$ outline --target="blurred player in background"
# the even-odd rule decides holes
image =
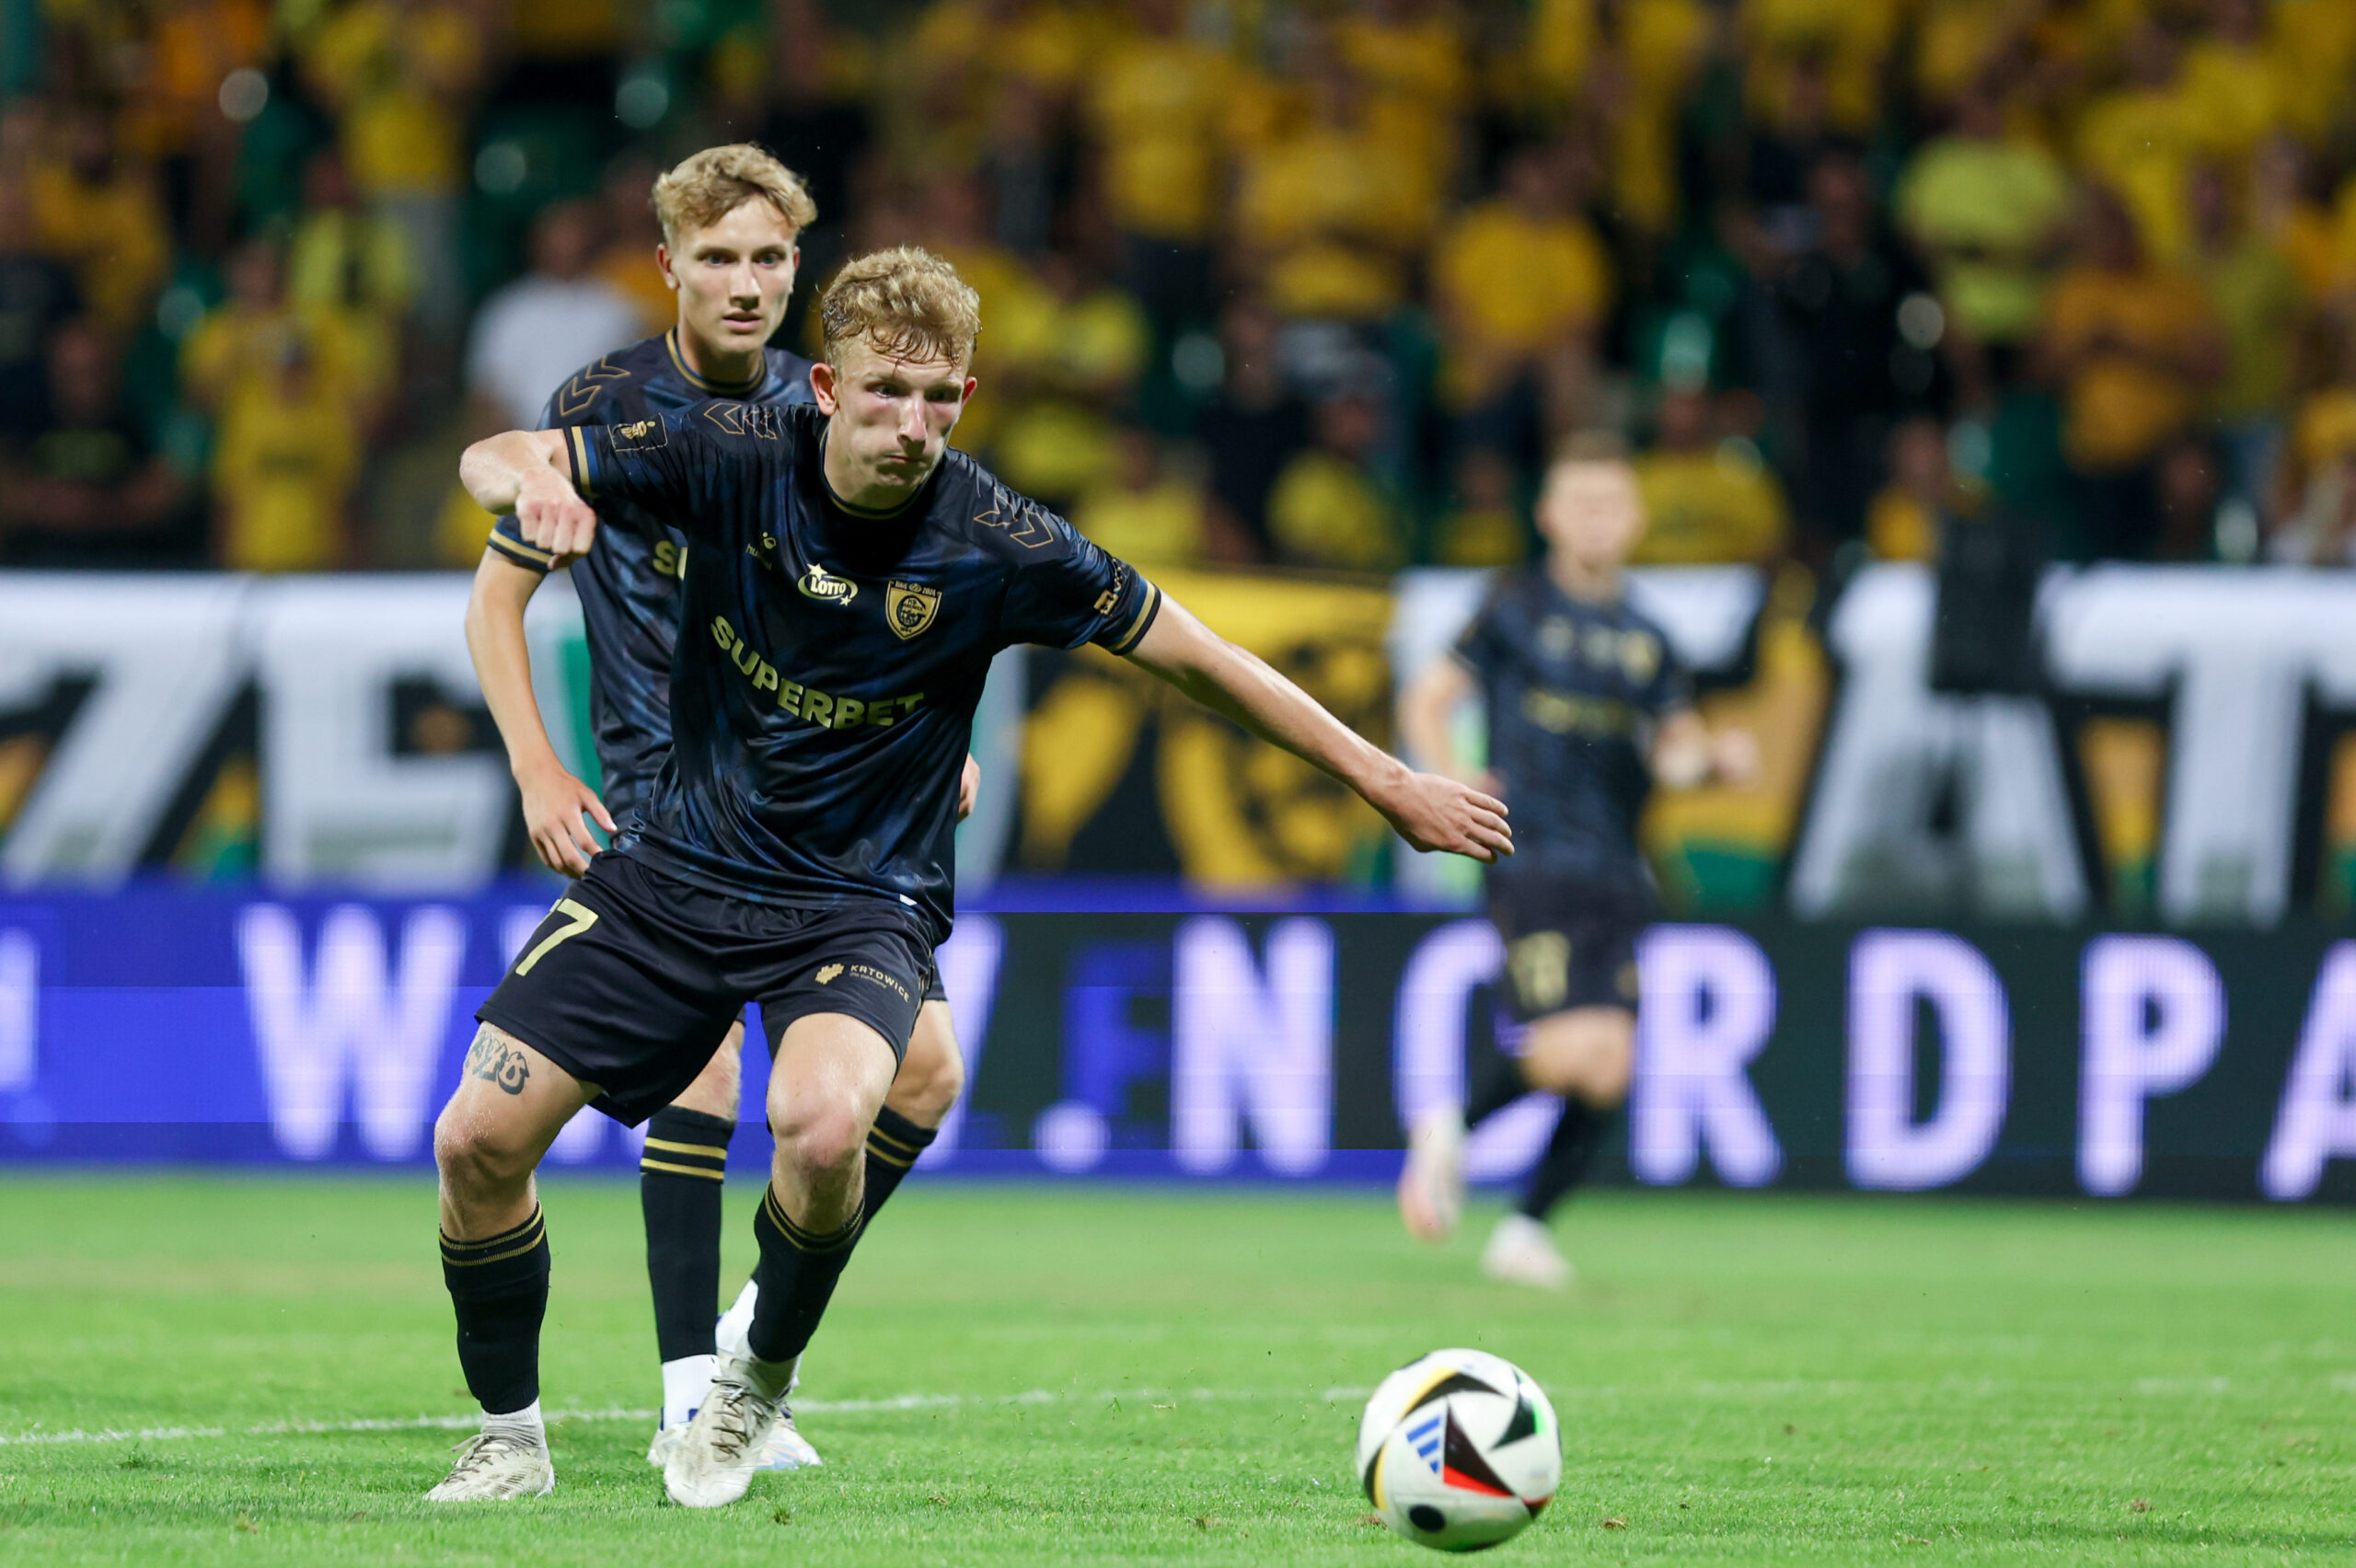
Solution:
[[[512,515],[498,520],[479,569],[466,633],[486,699],[506,743],[532,844],[549,870],[578,875],[599,850],[583,815],[613,834],[642,805],[671,744],[670,674],[687,545],[684,535],[641,506],[612,502],[595,547],[571,566],[591,650],[591,705],[603,797],[564,768],[549,739],[534,698],[524,624],[525,605],[557,560],[524,539]],[[809,403],[808,359],[768,345],[786,310],[799,262],[798,235],[816,215],[800,179],[760,148],[737,144],[698,152],[655,182],[653,196],[665,239],[653,259],[677,299],[676,326],[583,369],[549,398],[541,428],[628,424],[717,397],[767,404]],[[662,1418],[648,1458],[659,1466],[710,1386],[720,1336],[741,1341],[756,1287],[748,1284],[716,1334],[724,1152],[737,1121],[743,1025],[737,1021],[696,1082],[652,1118],[641,1164],[641,1192],[663,1385]],[[935,975],[904,1066],[869,1138],[866,1205],[872,1216],[931,1139],[963,1086],[963,1062]],[[767,1462],[775,1469],[816,1462],[816,1455],[787,1427]],[[959,815],[970,810],[978,770],[966,759]]]
[[[1638,994],[1634,944],[1655,912],[1654,887],[1636,839],[1639,821],[1653,782],[1686,789],[1713,778],[1746,781],[1756,769],[1755,742],[1746,731],[1710,732],[1692,708],[1690,684],[1660,628],[1625,602],[1622,572],[1646,524],[1635,475],[1616,439],[1579,436],[1550,468],[1536,513],[1549,549],[1542,568],[1501,574],[1449,657],[1437,661],[1401,694],[1400,728],[1411,754],[1505,801],[1514,812],[1517,854],[1486,873],[1487,910],[1505,944],[1505,990],[1513,1018],[1527,1029],[1520,1056],[1496,1052],[1472,1069],[1469,1104],[1428,1113],[1414,1125],[1397,1194],[1410,1233],[1433,1241],[1452,1234],[1463,1203],[1462,1148],[1466,1132],[1532,1090],[1560,1097],[1564,1112],[1516,1209],[1500,1221],[1482,1254],[1484,1272],[1501,1280],[1561,1289],[1573,1275],[1544,1222],[1552,1209],[1582,1178],[1625,1099],[1632,1071]],[[1487,736],[1485,772],[1457,744],[1456,709],[1475,694],[1484,699]]]
[[[770,1183],[756,1218],[760,1285],[744,1355],[729,1356],[664,1470],[668,1495],[689,1506],[722,1506],[744,1495],[835,1287],[864,1228],[862,1149],[916,1026],[917,998],[953,920],[955,771],[994,653],[1015,643],[1104,647],[1351,786],[1415,846],[1491,859],[1512,849],[1501,806],[1473,789],[1410,769],[1349,730],[1263,661],[1217,636],[1131,569],[947,445],[976,384],[966,371],[981,325],[978,296],[945,261],[906,248],[851,261],[822,301],[826,356],[811,373],[816,408],[715,401],[629,424],[499,435],[468,449],[460,473],[479,503],[519,515],[523,536],[555,557],[593,548],[600,508],[631,497],[691,530],[684,626],[674,665],[674,747],[628,846],[593,859],[483,1007],[467,1072],[437,1125],[444,1236],[462,1366],[487,1419],[433,1497],[489,1499],[547,1492],[554,1481],[538,1406],[537,1355],[549,1256],[531,1171],[559,1128],[591,1101],[630,1121],[664,1104],[705,1065],[720,1025],[755,998],[773,1047],[768,1108],[775,1140]]]

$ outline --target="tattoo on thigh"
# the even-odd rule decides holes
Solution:
[[[494,1036],[487,1024],[479,1031],[465,1059],[464,1069],[468,1075],[493,1084],[508,1095],[520,1095],[529,1078],[528,1061],[521,1051]]]

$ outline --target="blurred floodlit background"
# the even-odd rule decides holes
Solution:
[[[51,1046],[81,922],[133,921],[135,974],[84,972],[75,986],[250,984],[260,892],[295,899],[297,967],[347,939],[392,997],[449,941],[452,1040],[517,909],[546,901],[457,626],[488,522],[454,484],[465,443],[523,423],[572,369],[671,322],[646,190],[660,168],[714,141],[759,140],[807,177],[819,205],[784,342],[814,351],[809,299],[848,254],[912,241],[948,255],[982,293],[981,391],[957,439],[1387,744],[1394,684],[1444,647],[1494,569],[1533,558],[1530,506],[1545,453],[1573,430],[1624,432],[1653,516],[1636,591],[1701,673],[1709,714],[1760,734],[1761,781],[1660,798],[1645,829],[1669,909],[1842,984],[1836,928],[1873,920],[2004,928],[2010,1002],[2074,1053],[2081,944],[2091,927],[2304,934],[2259,956],[2190,945],[2219,987],[2283,991],[2287,1016],[2246,1026],[2252,1160],[2356,869],[2356,17],[2352,0],[951,0],[862,6],[801,0],[0,0],[0,1090],[24,1153],[85,1121]],[[1477,897],[1470,869],[1415,860],[1344,792],[1106,659],[1034,651],[1001,662],[976,737],[989,777],[960,849],[972,980],[1022,986],[1035,1085],[993,1088],[984,989],[975,1143],[1092,1162],[1168,1141],[1172,1051],[1184,1055],[1187,910],[1328,912],[1382,1009],[1299,1048],[1404,1066],[1415,944]],[[305,1131],[254,1149],[416,1158],[406,1083],[335,1079]],[[586,652],[560,588],[534,605],[542,707],[585,774]],[[1390,1095],[1311,1141],[1396,1147]],[[1256,924],[1242,974],[1279,992],[1292,951]],[[1021,924],[1093,908],[1147,923],[1114,937]],[[221,1046],[274,1078],[234,999]],[[419,1025],[420,1084],[449,1071],[440,1030]],[[1466,936],[1451,962],[1476,990],[1495,959]],[[191,922],[220,952],[165,962]],[[355,1064],[397,1047],[352,1021]],[[1800,1049],[1841,1051],[1838,1007]]]

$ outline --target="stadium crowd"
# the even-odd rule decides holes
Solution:
[[[908,241],[938,248],[980,289],[986,325],[961,444],[1140,565],[1257,561],[1355,572],[1521,559],[1540,458],[1570,430],[1618,426],[1635,441],[1657,562],[1926,559],[1947,530],[2005,520],[2055,558],[2356,563],[2356,49],[2350,0],[933,0],[907,9],[751,0],[4,0],[0,41],[0,563],[303,569],[472,564],[485,525],[450,479],[465,440],[525,422],[571,369],[670,322],[646,191],[658,167],[714,140],[757,139],[808,178],[821,217],[804,238],[803,302],[849,253]],[[814,336],[800,302],[785,330],[806,351]]]

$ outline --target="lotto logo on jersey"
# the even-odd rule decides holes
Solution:
[[[942,599],[941,590],[936,587],[894,579],[888,585],[885,604],[888,624],[895,635],[905,640],[918,637],[932,624]]]
[[[856,582],[831,574],[822,566],[814,562],[796,584],[803,595],[821,602],[847,605],[856,597],[859,590]]]

